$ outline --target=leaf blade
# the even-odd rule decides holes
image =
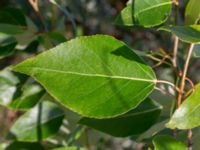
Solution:
[[[199,43],[200,41],[200,25],[192,25],[188,26],[172,26],[162,27],[158,30],[162,30],[173,33],[174,34],[180,38],[180,40],[181,40],[188,43]]]
[[[199,1],[197,0],[189,0],[189,1],[186,8],[185,15],[185,24],[188,25],[192,25],[197,23],[200,17]]]
[[[181,129],[190,129],[199,126],[200,124],[199,114],[200,108],[199,102],[200,96],[199,92],[200,88],[200,84],[198,84],[197,86],[196,84],[195,90],[190,97],[187,98],[183,103],[175,112],[170,120],[166,125],[167,127],[172,129],[176,128]]]
[[[9,134],[8,133],[8,138],[13,139],[17,139],[18,141],[29,142],[34,142],[39,141],[45,139],[50,136],[51,136],[57,132],[61,124],[64,117],[64,113],[58,106],[51,102],[45,101],[44,101],[28,111],[19,118],[12,127]]]
[[[125,137],[142,133],[152,126],[153,125],[157,119],[162,109],[161,105],[158,104],[154,101],[149,98],[148,98],[143,102],[135,109],[121,116],[115,118],[107,119],[97,119],[87,118],[83,118],[78,122],[81,124],[86,125],[102,132],[118,137]],[[145,118],[145,122],[144,120],[143,118]]]
[[[65,43],[49,51],[43,53],[34,58],[29,59],[16,66],[15,70],[32,76],[41,83],[50,94],[65,106],[78,113],[84,116],[100,118],[107,118],[119,115],[126,112],[135,107],[146,98],[146,97],[153,89],[155,85],[155,75],[151,68],[146,65],[136,54],[123,43],[109,36],[101,35],[95,35],[97,36],[81,37]],[[130,99],[131,92],[135,90],[135,97]],[[113,106],[110,110],[109,104]],[[143,89],[145,93],[142,93]]]
[[[187,147],[182,143],[178,141],[170,136],[164,135],[159,135],[161,136],[156,136],[153,141],[153,142],[155,149],[156,150],[187,150]]]

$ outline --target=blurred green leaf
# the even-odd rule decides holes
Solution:
[[[126,5],[128,6],[124,8],[116,18],[115,20],[115,24],[117,25],[131,27],[135,25],[135,23],[133,15],[133,8],[132,4],[128,4],[130,5]]]
[[[195,91],[184,101],[180,107],[176,110],[171,119],[167,124],[166,126],[169,128],[174,129],[174,128],[183,129],[190,129],[196,127],[200,125],[200,84],[199,84],[195,86]]]
[[[15,99],[10,103],[8,107],[10,108],[24,110],[32,108],[32,107],[38,103],[40,99],[44,94],[45,93],[44,89],[39,86],[40,85],[33,84],[29,84],[25,86],[22,89],[22,95],[19,95],[21,96]]]
[[[22,26],[26,27],[25,26],[27,25],[25,16],[21,10],[16,8],[4,8],[6,9],[2,9],[0,12],[0,23],[3,23]]]
[[[17,88],[16,89],[16,85],[19,83],[19,79],[11,72],[7,69],[0,71],[0,85],[1,83],[0,90],[0,104],[6,106],[10,104],[13,98]]]
[[[182,143],[173,138],[173,137],[165,135],[159,135],[161,136],[156,136],[153,141],[153,142],[155,149],[156,150],[187,150],[188,148]]]
[[[45,149],[40,143],[36,143],[22,142],[20,142],[16,141],[12,143],[3,150],[45,150]]]
[[[41,103],[40,103],[36,106],[28,111],[24,114],[16,121],[12,127],[8,136],[9,139],[15,139],[18,141],[26,141],[31,142],[40,141],[49,137],[57,133],[62,123],[62,121],[64,117],[64,112],[55,104],[51,102],[45,101]]]
[[[7,8],[0,11],[0,32],[6,33],[9,34],[19,34],[23,33],[25,29],[27,24],[26,25],[26,20],[25,16],[22,12],[21,10],[14,8]]]
[[[3,33],[0,32],[0,59],[1,59],[12,54],[13,53],[15,49],[14,49],[17,44],[17,42],[15,38],[13,36]]]
[[[135,140],[140,141],[154,137],[154,136],[160,132],[165,129],[165,124],[169,121],[167,120],[163,120],[165,121],[160,121],[159,123],[159,121],[150,128],[145,132],[139,135],[135,138],[133,139],[137,139]]]
[[[123,137],[140,134],[144,132],[152,126],[155,122],[159,116],[160,113],[162,109],[162,106],[157,103],[149,98],[148,98],[143,102],[135,109],[121,116],[115,118],[109,119],[97,119],[87,118],[83,118],[78,122],[84,125],[86,125],[93,128],[106,133],[112,135],[112,136]]]
[[[200,44],[196,44],[194,47],[193,52],[193,56],[196,57],[200,57]]]
[[[38,40],[40,44],[41,44],[46,48],[48,49],[51,48],[55,47],[57,45],[67,41],[67,40],[61,33],[57,32],[47,32],[49,33],[45,33],[40,36]]]
[[[186,8],[185,13],[185,24],[190,25],[197,24],[198,20],[200,19],[200,15],[199,0],[189,0],[189,1]]]
[[[84,150],[86,149],[75,147],[62,147],[58,148],[54,148],[53,150]]]
[[[123,43],[110,36],[102,35],[94,35],[96,36],[80,37],[60,45],[31,59],[26,60],[14,67],[14,70],[23,73],[33,76],[36,80],[40,82],[51,95],[65,106],[86,117],[105,118],[112,117],[123,114],[136,107],[149,95],[154,88],[156,78],[152,69],[148,66],[129,48]]]
[[[200,41],[200,25],[192,25],[190,26],[170,26],[162,27],[158,30],[164,30],[172,33],[179,37],[180,39],[181,40],[188,43],[199,43]]]
[[[18,75],[18,76],[12,73],[9,69],[6,69],[0,72],[0,84],[1,82],[0,91],[0,104],[9,108],[16,109],[25,110],[31,108],[35,105],[36,105],[45,92],[43,88],[38,85],[30,83],[25,84],[24,82],[25,82],[27,78],[23,79],[20,78],[20,75]]]
[[[133,4],[128,4],[128,6],[121,11],[115,22],[116,24],[121,25],[128,26],[132,26],[137,25],[145,27],[151,27],[159,25],[165,22],[170,14],[171,10],[171,6],[172,4],[171,0],[142,0],[144,1],[139,0],[135,0]]]
[[[20,26],[8,24],[2,23],[0,23],[0,32],[13,35],[18,34],[20,34],[24,33],[25,29],[25,28]]]

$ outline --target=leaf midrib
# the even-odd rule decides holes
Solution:
[[[83,76],[94,77],[100,77],[104,78],[119,79],[130,80],[141,81],[145,82],[156,83],[156,80],[150,79],[145,79],[134,77],[117,76],[110,75],[109,77],[109,75],[99,74],[83,73],[69,71],[65,71],[52,69],[47,68],[31,67],[24,67],[26,68],[30,68],[43,71],[51,72],[60,73],[67,74],[71,74]]]

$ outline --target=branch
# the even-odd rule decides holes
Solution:
[[[179,90],[180,88],[180,90],[177,101],[177,108],[181,105],[183,97],[183,93],[185,86],[185,82],[187,73],[190,60],[194,46],[194,44],[191,44],[189,48],[189,49],[186,60],[183,71],[182,79],[180,85]]]
[[[180,89],[175,85],[172,83],[168,81],[162,80],[158,80],[155,82],[160,83],[161,83],[169,85],[174,88],[177,92],[181,93]]]

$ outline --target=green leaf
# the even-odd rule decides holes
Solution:
[[[156,150],[187,150],[186,144],[185,146],[183,143],[182,143],[173,138],[173,137],[165,135],[159,135],[161,136],[156,136],[153,141],[153,142],[155,149]]]
[[[155,124],[149,129],[145,132],[135,137],[134,139],[136,139],[136,141],[143,141],[147,139],[149,139],[153,137],[157,134],[165,129],[166,129],[165,126],[165,125],[168,121],[169,120],[165,120],[160,122],[159,121]]]
[[[24,33],[24,32],[26,28],[16,25],[7,24],[3,23],[0,23],[0,32],[13,35],[17,34],[21,34]]]
[[[22,142],[20,142],[16,141],[12,143],[3,150],[46,150],[40,143],[36,143]]]
[[[26,20],[25,16],[21,10],[16,8],[5,8],[6,9],[2,9],[0,12],[0,22],[3,23],[15,25],[26,26],[27,24],[26,25]]]
[[[119,137],[123,137],[140,134],[144,132],[152,126],[155,122],[159,116],[162,109],[162,106],[157,103],[149,98],[148,98],[143,102],[135,109],[121,116],[115,118],[107,119],[97,119],[87,118],[83,118],[78,122],[80,123],[109,134],[113,136]]]
[[[172,129],[176,128],[181,129],[190,129],[196,127],[200,125],[200,84],[199,84],[195,87],[195,91],[192,94],[192,95],[187,98],[180,107],[176,110],[168,124],[166,125],[167,127]]]
[[[171,10],[171,0],[142,0],[144,1],[139,0],[135,0],[133,5],[129,4],[128,5],[128,6],[122,10],[118,17],[116,19],[116,24],[121,25],[128,26],[132,26],[137,25],[145,27],[151,27],[159,25],[165,22],[170,14]]]
[[[54,150],[86,150],[82,148],[72,147],[62,147],[53,149]]]
[[[136,107],[151,93],[155,86],[156,78],[152,69],[148,66],[129,48],[122,42],[119,41],[110,36],[102,35],[94,35],[96,36],[80,37],[60,45],[33,58],[27,60],[14,67],[14,70],[31,76],[41,83],[52,96],[65,106],[78,113],[86,117],[105,118],[117,116],[123,114]]]
[[[44,90],[41,86],[37,85],[38,84],[28,83],[24,84],[22,80],[27,80],[25,79],[20,79],[20,76],[17,76],[10,71],[9,69],[6,69],[0,72],[0,85],[1,83],[0,92],[0,104],[9,108],[14,109],[26,110],[31,108],[35,105],[37,104],[37,103],[44,94],[45,91]],[[22,90],[21,88],[22,85]]]
[[[133,14],[133,7],[130,3],[129,5],[126,5],[128,6],[124,8],[116,18],[115,20],[115,24],[117,25],[131,27],[135,25]]]
[[[6,33],[9,34],[19,34],[23,33],[26,28],[26,19],[24,15],[21,10],[14,8],[7,8],[0,11],[0,32]]]
[[[181,40],[188,43],[199,43],[200,41],[200,25],[191,25],[189,26],[169,26],[160,28],[159,30],[164,30],[172,33],[179,37],[180,39]]]
[[[193,51],[193,55],[194,57],[198,57],[199,59],[200,55],[200,44],[195,44]]]
[[[28,111],[24,114],[16,121],[12,127],[8,136],[9,139],[15,139],[18,141],[24,141],[33,142],[42,140],[47,138],[57,133],[62,123],[62,121],[64,117],[64,112],[55,104],[51,102],[45,101],[44,101]]]
[[[1,59],[12,54],[14,51],[14,49],[17,44],[17,42],[15,38],[14,37],[7,34],[1,33],[0,31],[0,59]]]
[[[26,110],[31,108],[38,103],[38,102],[43,95],[44,95],[45,91],[39,86],[35,84],[27,84],[29,85],[25,85],[22,90],[22,96],[21,94],[18,98],[14,99],[13,100],[9,105],[8,107],[14,109]]]
[[[0,71],[0,86],[1,84],[0,89],[0,104],[6,106],[10,104],[12,100],[17,89],[16,86],[19,82],[19,79],[11,72],[7,69]]]
[[[199,4],[199,0],[189,0],[189,1],[186,8],[185,15],[185,24],[190,25],[197,24],[197,23],[200,18],[200,11]]]

